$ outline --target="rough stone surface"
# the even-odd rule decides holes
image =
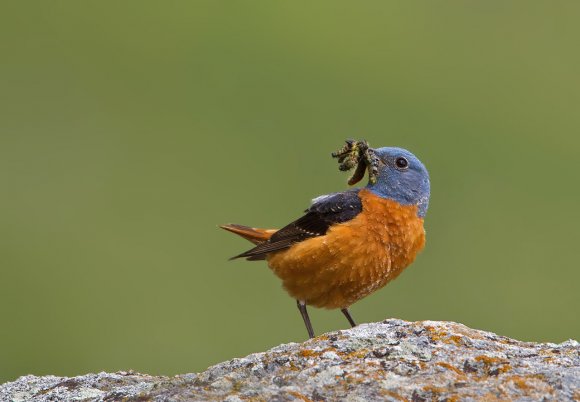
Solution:
[[[263,353],[258,353],[212,366],[202,373],[163,377],[126,372],[90,374],[73,378],[24,376],[13,382],[0,385],[0,401],[143,401],[222,400],[233,402],[248,400],[286,401],[333,400],[360,401],[499,401],[580,401],[580,344],[572,340],[559,344],[543,344],[522,342],[449,322],[407,322],[393,319],[378,323],[360,325],[354,329],[329,333],[306,342],[281,345]]]

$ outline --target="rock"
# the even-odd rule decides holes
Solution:
[[[286,401],[335,400],[358,401],[382,400],[391,401],[506,401],[580,401],[580,344],[572,340],[559,344],[522,342],[449,322],[409,322],[392,319],[380,323],[364,324],[353,329],[329,333],[305,342],[281,345],[263,353],[258,353],[212,366],[202,373],[164,377],[128,372],[90,374],[71,378],[48,376],[43,377],[25,376],[0,386],[0,401],[147,401],[223,400],[233,402],[248,400]]]

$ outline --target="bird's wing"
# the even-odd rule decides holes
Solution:
[[[249,260],[260,260],[265,259],[266,254],[287,248],[298,242],[310,238],[325,235],[330,226],[334,224],[345,222],[351,220],[362,211],[362,203],[359,197],[359,193],[360,189],[352,189],[342,192],[334,193],[318,197],[314,199],[312,204],[305,212],[303,216],[282,228],[272,235],[269,240],[258,245],[252,249],[232,258],[246,258]]]

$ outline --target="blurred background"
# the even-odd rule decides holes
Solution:
[[[347,138],[365,138],[374,146],[402,146],[414,151],[430,169],[433,196],[426,222],[428,245],[415,264],[394,282],[351,308],[359,323],[394,317],[410,320],[450,320],[524,340],[559,342],[580,337],[579,244],[580,54],[578,50],[580,3],[572,1],[539,2],[381,1],[216,2],[210,1],[41,2],[4,1],[0,6],[0,182],[2,190],[0,222],[0,383],[28,373],[66,375],[129,369],[164,375],[198,371],[223,360],[306,339],[306,332],[295,304],[263,262],[226,261],[250,245],[216,226],[228,222],[277,228],[300,216],[314,196],[347,188],[346,177],[329,154]],[[310,310],[316,333],[349,327],[339,311]]]

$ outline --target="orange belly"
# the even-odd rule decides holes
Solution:
[[[327,308],[345,308],[384,286],[401,273],[404,268],[411,264],[420,250],[424,247],[425,237],[422,218],[417,217],[417,206],[403,206],[394,201],[378,197],[368,190],[364,189],[359,193],[363,206],[362,212],[350,221],[332,226],[324,236],[315,237],[298,243],[288,249],[270,254],[267,258],[268,264],[275,274],[282,279],[284,287],[293,298],[304,301],[309,305]]]

